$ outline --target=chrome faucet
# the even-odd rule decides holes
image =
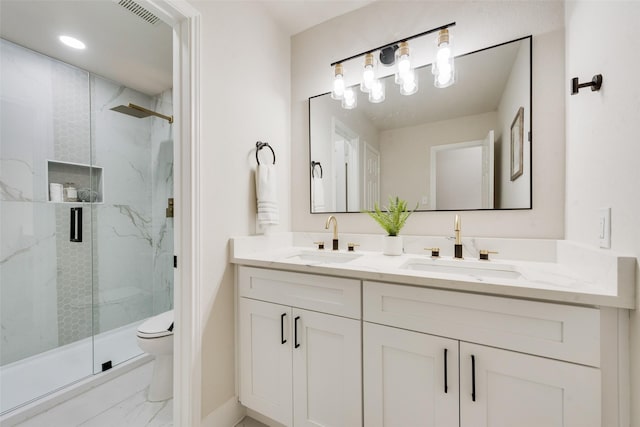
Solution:
[[[461,240],[461,223],[460,216],[456,214],[454,224],[455,239],[454,250],[454,258],[459,259],[463,259],[463,248]]]
[[[334,224],[333,229],[333,238],[332,242],[333,242],[332,248],[334,251],[339,249],[338,244],[338,230],[337,219],[332,215],[328,217],[328,218],[325,225],[325,229],[329,229],[329,227],[332,220]]]

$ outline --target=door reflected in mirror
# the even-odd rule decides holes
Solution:
[[[357,212],[373,209],[375,203],[382,204],[391,196],[402,198],[421,211],[442,210],[531,209],[531,153],[529,137],[531,126],[531,54],[532,40],[530,36],[456,57],[456,84],[446,88],[434,88],[430,65],[415,69],[421,86],[418,92],[409,96],[401,95],[392,75],[383,78],[386,85],[386,100],[377,104],[368,102],[368,95],[357,90],[358,101],[356,109],[346,110],[329,93],[309,98],[310,130],[310,146],[311,212]],[[517,145],[512,144],[512,126],[516,115],[522,118],[519,131],[523,138]],[[521,173],[517,179],[512,179],[514,153],[521,160]],[[394,69],[378,64],[378,73],[390,74]]]

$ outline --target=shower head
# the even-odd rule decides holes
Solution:
[[[127,105],[129,106],[121,105],[111,108],[111,110],[139,118],[144,118],[154,116],[167,120],[169,123],[173,123],[173,116],[167,116],[134,104],[130,103]]]

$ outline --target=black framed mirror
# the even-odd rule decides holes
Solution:
[[[309,98],[309,117],[311,213],[333,213],[356,212],[372,209],[375,203],[385,205],[390,195],[407,200],[409,206],[418,205],[418,211],[520,209],[532,209],[531,152],[532,37],[528,36],[455,57],[456,83],[446,88],[435,88],[430,64],[416,69],[419,86],[418,92],[409,96],[401,95],[392,74],[383,78],[386,90],[385,100],[380,103],[369,103],[366,93],[357,90],[357,108],[346,110],[328,93]],[[394,69],[379,64],[378,73],[391,74]]]

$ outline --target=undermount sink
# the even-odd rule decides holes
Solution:
[[[287,261],[296,261],[318,263],[344,263],[349,262],[360,257],[361,254],[342,252],[334,252],[330,251],[324,252],[320,250],[310,250],[308,251],[301,251],[287,257]]]
[[[433,273],[460,274],[467,275],[478,278],[494,278],[517,279],[522,276],[515,266],[504,264],[492,264],[488,261],[443,260],[437,259],[410,259],[399,267],[402,269],[435,272]]]

